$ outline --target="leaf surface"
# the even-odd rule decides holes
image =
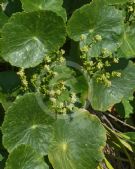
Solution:
[[[23,145],[21,145],[10,154],[8,159],[6,165],[5,169],[49,169],[49,168],[45,162],[44,161],[43,157],[32,149],[31,147]]]
[[[130,26],[126,26],[123,37],[123,40],[122,45],[121,45],[119,50],[118,51],[120,57],[131,58],[131,57],[135,57],[135,24],[134,24]]]
[[[50,52],[58,50],[63,44],[65,40],[65,25],[63,19],[54,13],[50,11],[37,11],[33,12],[25,13],[24,12],[13,15],[9,20],[9,21],[4,27],[2,31],[2,41],[1,45],[2,51],[2,58],[9,62],[14,66],[26,68],[37,66],[40,62],[41,63],[46,54]]]
[[[124,4],[130,1],[128,0],[106,0],[106,3],[110,5],[114,5],[117,4],[115,5],[120,4]]]
[[[71,120],[67,119],[60,119],[56,122],[55,126],[54,137],[51,143],[49,150],[49,159],[52,165],[55,169],[95,169],[100,161],[103,159],[103,155],[102,150],[105,145],[106,136],[105,131],[105,130],[97,117],[89,114],[90,113],[85,110],[79,110]]]
[[[0,89],[1,87],[2,91],[7,92],[7,93],[12,91],[14,89],[18,87],[20,83],[20,80],[17,74],[15,73],[17,72],[11,71],[3,71],[5,72],[0,72]]]
[[[62,7],[63,1],[64,0],[37,0],[39,1],[35,0],[21,0],[22,4],[24,10],[28,12],[32,11],[41,10],[50,10],[57,13],[60,16],[66,21],[66,10]]]
[[[46,110],[42,109],[38,101],[38,98],[36,94],[26,94],[15,101],[11,107],[10,107],[6,113],[6,114],[2,128],[3,136],[3,143],[6,148],[10,152],[18,146],[22,144],[27,144],[32,146],[35,150],[41,154],[42,154],[46,155],[48,151],[48,146],[52,135],[53,125],[54,120],[53,117],[46,113]]]
[[[125,99],[123,99],[122,102],[124,108],[125,114],[125,118],[130,118],[130,115],[134,113],[133,106],[131,104],[129,100]]]
[[[89,92],[90,101],[92,105],[93,108],[97,110],[104,111],[108,110],[110,108],[115,104],[120,102],[123,98],[125,98],[129,96],[129,94],[133,93],[133,92],[135,88],[135,66],[133,63],[129,62],[128,66],[122,70],[118,71],[122,73],[121,77],[117,78],[112,78],[111,81],[112,84],[111,87],[107,87],[102,83],[97,82],[95,78],[94,77],[92,81],[91,79],[90,88],[90,94]]]
[[[8,20],[8,18],[0,9],[0,33],[1,31],[1,30],[4,25]]]
[[[0,153],[0,163],[3,159],[3,157]]]
[[[115,8],[114,7],[105,5],[102,1],[95,0],[89,4],[85,5],[79,9],[75,11],[68,22],[68,24],[67,28],[69,37],[74,40],[77,41],[81,40],[80,45],[82,49],[85,46],[91,46],[88,52],[90,58],[91,57],[98,57],[98,56],[102,51],[105,48],[110,51],[114,51],[120,44],[119,44],[121,41],[121,37],[124,29],[123,24],[123,17],[121,11],[120,11]],[[97,35],[101,36],[102,40],[100,41],[95,42],[95,38]],[[82,41],[81,39],[82,34],[85,37]]]

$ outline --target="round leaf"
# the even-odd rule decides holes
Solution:
[[[6,165],[5,169],[49,169],[49,168],[45,162],[44,161],[43,157],[39,154],[34,151],[31,147],[23,145],[21,145],[10,154],[8,159]]]
[[[103,155],[102,150],[105,145],[106,137],[106,135],[105,130],[100,122],[96,116],[91,115],[85,110],[81,110],[75,114],[76,116],[72,119],[60,119],[56,122],[55,126],[54,137],[51,143],[49,150],[49,159],[53,167],[53,168],[58,169],[62,168],[65,169],[95,169],[100,161],[103,159]]]
[[[121,36],[123,32],[123,19],[122,12],[118,10],[114,7],[105,5],[102,1],[95,0],[89,4],[85,5],[79,9],[74,12],[70,19],[68,23],[68,27],[67,28],[69,36],[70,37],[74,40],[77,41],[81,40],[80,43],[82,49],[85,46],[91,46],[91,47],[88,52],[89,56],[92,57],[97,57],[101,53],[104,48],[108,49],[109,51],[113,51],[118,47],[120,42],[121,42]],[[101,39],[101,40],[95,42],[95,37],[100,35]],[[83,41],[81,38],[82,34],[84,36]]]
[[[115,104],[121,102],[121,101],[124,97],[128,97],[129,94],[133,93],[133,92],[135,88],[135,65],[134,65],[130,62],[127,67],[122,70],[118,71],[121,72],[121,77],[113,78],[111,79],[111,83],[112,83],[110,87],[106,87],[104,84],[97,82],[95,78],[90,82],[90,91],[89,95],[91,104],[94,110],[95,109],[101,111],[105,111],[109,109]]]
[[[24,10],[28,12],[32,11],[41,10],[50,10],[55,12],[60,16],[66,21],[66,10],[62,7],[63,1],[64,0],[37,0],[39,1],[35,0],[21,0],[22,4]]]
[[[18,146],[22,144],[26,144],[30,145],[38,152],[42,154],[47,154],[48,150],[48,145],[50,141],[52,135],[52,131],[53,129],[52,124],[54,121],[53,117],[47,114],[38,103],[38,97],[34,94],[26,94],[15,101],[11,107],[10,107],[6,113],[6,114],[2,128],[3,136],[3,143],[6,148],[10,152]]]
[[[65,25],[63,19],[54,13],[50,11],[34,11],[36,12],[24,13],[18,13],[14,15],[10,18],[8,23],[6,24],[5,25],[2,31],[2,41],[1,45],[2,49],[2,57],[7,61],[11,63],[12,65],[25,68],[33,67],[37,65],[42,62],[43,59],[46,54],[52,51],[58,50],[63,44],[65,40]]]

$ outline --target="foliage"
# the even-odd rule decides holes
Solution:
[[[135,146],[135,125],[134,121],[135,99],[134,95],[135,85],[135,1],[131,0],[98,0],[88,1],[48,0],[1,0],[0,5],[0,108],[0,169],[7,169],[104,169],[106,168],[111,169],[127,167],[131,169],[135,168],[134,158]],[[122,160],[117,164],[118,160]]]

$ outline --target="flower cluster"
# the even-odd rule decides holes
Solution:
[[[90,57],[89,50],[90,52],[92,44],[88,46],[88,45],[81,46],[81,50],[80,48],[82,55],[79,57],[81,57],[83,64],[83,68],[82,68],[91,78],[96,75],[97,81],[98,82],[102,82],[105,86],[110,87],[111,85],[111,78],[116,77],[121,77],[121,72],[117,71],[111,71],[113,72],[108,71],[109,67],[111,67],[112,64],[117,64],[119,63],[119,59],[116,54],[114,54],[106,48],[103,48],[100,55],[97,57]],[[92,43],[98,43],[100,41],[102,41],[102,37],[101,35],[97,35],[93,38]],[[81,41],[86,41],[86,35],[81,35],[80,40]],[[82,42],[81,44],[83,44]]]
[[[22,84],[22,85],[21,89],[25,91],[28,90],[28,81],[26,76],[25,71],[22,67],[17,73],[20,77]]]
[[[57,72],[57,68],[60,66],[65,65],[66,67],[64,55],[65,54],[64,50],[61,50],[57,52],[50,55],[52,56],[47,55],[44,59],[44,63],[42,64],[40,69],[39,69],[38,73],[34,74],[31,78],[31,82],[34,88],[40,92],[46,97],[49,98],[50,103],[53,110],[55,112],[58,114],[64,114],[70,111],[75,107],[74,104],[76,103],[77,99],[77,97],[75,93],[71,92],[68,86],[66,86],[66,81],[63,77],[63,79],[59,79],[60,75],[61,76],[60,72]],[[66,94],[69,97],[65,97]]]
[[[135,22],[135,1],[133,0],[131,1],[129,1],[126,5],[126,10],[125,8],[126,12],[126,22],[129,22],[130,24],[134,22]]]

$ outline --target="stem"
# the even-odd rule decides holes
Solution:
[[[131,169],[134,169],[134,164],[132,163],[132,159],[131,159],[129,154],[126,149],[120,141],[118,142],[120,142],[123,149],[130,163]]]
[[[117,122],[118,122],[127,127],[133,130],[135,130],[135,127],[128,124],[122,121],[114,116],[110,114],[108,114],[106,113],[107,116],[111,118]]]
[[[112,130],[116,130],[115,129],[109,120],[104,114],[102,118],[104,120],[105,120],[112,129]]]
[[[105,124],[104,125],[115,137],[119,143],[124,152],[128,159],[130,164],[131,169],[134,169],[134,164],[132,163],[132,159],[131,159],[129,154],[125,147],[124,146],[121,142],[118,135],[115,133],[116,132],[111,129]]]
[[[118,157],[107,154],[107,155],[109,158],[113,158],[117,160],[118,160],[129,163],[129,160],[121,157]]]

